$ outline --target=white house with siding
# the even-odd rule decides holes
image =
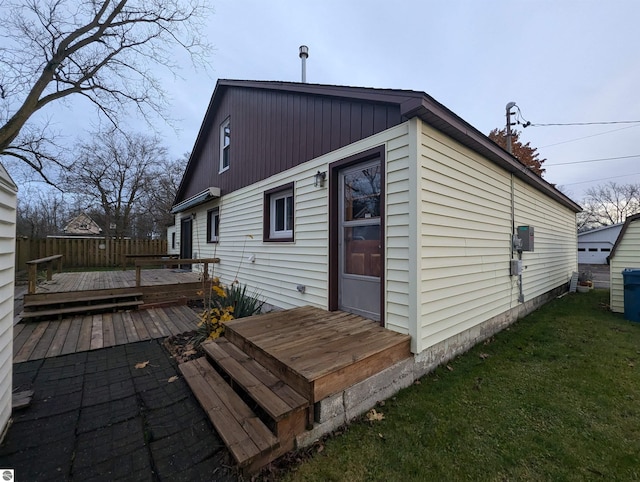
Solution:
[[[16,203],[17,188],[4,167],[0,163],[0,441],[4,434],[11,416],[12,402],[12,381],[14,298],[14,275]]]
[[[176,246],[171,251],[185,257],[220,257],[212,273],[228,283],[236,279],[259,291],[269,304],[283,309],[306,305],[355,312],[379,321],[387,329],[410,335],[416,362],[431,366],[454,356],[565,290],[577,263],[576,214],[581,208],[543,179],[535,175],[491,140],[423,92],[288,83],[220,80],[214,92],[174,205]],[[528,226],[531,235],[522,250],[514,246],[514,235],[522,234]]]
[[[594,229],[584,232],[578,234],[578,264],[607,264],[607,261],[624,223],[619,223],[612,225]]]
[[[610,305],[613,312],[624,313],[624,283],[622,271],[626,269],[640,269],[640,214],[636,214],[628,217],[622,227],[611,253],[610,264]]]

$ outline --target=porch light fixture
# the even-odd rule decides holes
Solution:
[[[322,172],[318,170],[316,174],[314,176],[314,181],[315,179],[314,186],[317,187],[324,187],[324,185],[326,178],[327,173],[326,172]]]

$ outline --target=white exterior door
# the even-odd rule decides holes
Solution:
[[[380,321],[380,288],[382,264],[381,241],[381,161],[377,159],[343,169],[339,174],[339,191],[338,242],[339,264],[338,289],[339,287],[338,303],[341,310],[361,315],[376,321]]]

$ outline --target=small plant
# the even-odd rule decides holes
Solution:
[[[260,313],[265,301],[261,300],[257,292],[247,293],[247,285],[241,286],[236,280],[228,287],[224,286],[217,277],[211,280],[211,291],[204,296],[205,308],[201,314],[196,333],[192,341],[198,347],[203,341],[216,339],[224,333],[225,323],[232,320],[254,315]]]
[[[588,271],[583,271],[579,273],[578,282],[579,286],[591,286],[592,284],[592,272],[587,270]]]

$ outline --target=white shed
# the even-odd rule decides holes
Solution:
[[[610,278],[611,282],[610,297],[610,305],[612,311],[622,313],[624,312],[624,282],[622,274],[623,270],[628,268],[633,269],[640,269],[640,213],[627,218],[625,222],[622,226],[618,237],[611,252],[610,269]]]
[[[623,223],[620,223],[612,225],[598,228],[578,234],[578,264],[607,264],[607,259],[610,255],[617,238],[622,228]]]
[[[11,415],[12,399],[12,377],[14,298],[15,234],[17,187],[3,166],[0,163],[0,441],[5,432]]]

